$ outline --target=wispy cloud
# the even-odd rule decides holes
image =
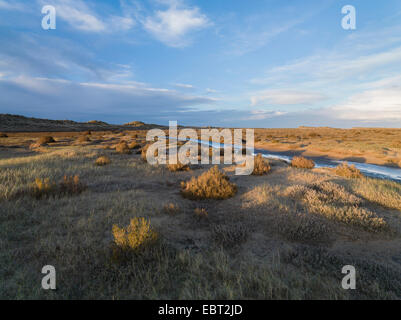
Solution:
[[[191,42],[186,36],[191,32],[205,28],[211,24],[210,20],[201,11],[198,7],[186,7],[182,1],[172,1],[162,1],[169,6],[166,10],[157,10],[153,16],[147,17],[144,21],[144,28],[157,39],[167,45],[173,47],[182,47],[187,45]]]

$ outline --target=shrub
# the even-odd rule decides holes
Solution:
[[[216,199],[218,200],[227,199],[234,196],[237,191],[237,186],[234,184],[229,182],[227,175],[221,172],[216,165],[209,170],[198,177],[192,177],[190,181],[186,182],[182,182],[181,187],[182,187],[181,194],[185,197],[193,200],[204,199]]]
[[[268,162],[264,159],[263,158],[261,154],[258,154],[254,159],[254,168],[252,174],[253,175],[263,175],[267,173],[271,170],[271,168]]]
[[[92,134],[91,131],[88,130],[88,131],[83,132],[83,135],[91,135]]]
[[[207,219],[208,217],[208,213],[206,209],[202,208],[196,208],[194,211],[195,216],[200,219]]]
[[[353,165],[349,166],[347,163],[343,163],[339,165],[334,169],[334,172],[338,175],[343,177],[348,178],[354,179],[363,177],[363,174]]]
[[[89,135],[81,135],[83,136],[79,136],[76,140],[77,144],[78,143],[90,142],[91,141],[89,137],[87,136]]]
[[[163,211],[171,215],[174,215],[180,212],[180,208],[177,204],[173,203],[166,203],[163,208]]]
[[[0,138],[6,138],[9,136],[7,134],[3,133],[0,132]]]
[[[95,164],[98,166],[102,166],[107,165],[111,163],[111,160],[106,156],[100,156],[100,157],[96,159]]]
[[[49,196],[56,193],[57,191],[56,192],[57,187],[56,184],[52,183],[49,178],[42,179],[38,178],[36,178],[32,189],[32,196],[38,199],[39,199],[45,196]]]
[[[130,149],[125,141],[121,141],[118,145],[117,143],[116,149],[116,153],[117,152],[121,154],[129,154],[131,153]]]
[[[82,183],[81,183],[78,175],[74,175],[76,176],[64,176],[63,180],[60,184],[60,193],[63,194],[67,194],[71,195],[74,194],[79,194],[85,190],[86,186]]]
[[[315,165],[314,161],[303,157],[297,157],[297,156],[293,158],[291,162],[291,166],[298,168],[311,169],[312,169],[316,166]]]
[[[40,137],[37,141],[37,143],[41,145],[44,144],[52,143],[56,142],[53,137],[49,136],[44,136]]]
[[[113,225],[112,230],[115,245],[120,248],[124,250],[135,251],[139,251],[156,242],[158,235],[152,228],[149,221],[142,217],[142,218],[137,217],[132,219],[127,227],[123,228],[118,227],[117,225]]]
[[[168,170],[172,172],[183,171],[189,171],[190,169],[188,165],[185,165],[179,162],[176,164],[168,164],[167,166]]]

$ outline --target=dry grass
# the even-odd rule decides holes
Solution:
[[[78,138],[74,141],[79,144],[80,143],[84,143],[89,142],[91,141],[88,135],[82,135],[78,137],[76,137]]]
[[[357,179],[363,177],[363,174],[353,165],[350,166],[346,163],[342,163],[335,168],[334,171],[337,175],[350,179]]]
[[[30,190],[30,194],[37,199],[52,197],[59,197],[67,195],[74,195],[82,193],[86,188],[84,184],[79,181],[79,176],[75,175],[76,176],[64,176],[63,180],[58,184],[54,183],[48,178],[40,179],[42,178],[36,178]]]
[[[182,186],[181,194],[186,198],[194,200],[207,199],[215,199],[220,200],[227,199],[232,197],[236,194],[237,190],[236,185],[230,182],[226,174],[222,173],[218,168],[218,166],[214,166],[208,171],[204,173],[198,177],[192,177],[190,181],[186,182],[182,182],[181,188]]]
[[[315,164],[313,160],[308,159],[304,157],[297,157],[297,156],[293,158],[291,162],[291,166],[298,168],[311,169],[315,168]]]
[[[336,175],[330,170],[299,170],[274,160],[269,161],[274,168],[267,177],[237,176],[231,179],[237,186],[239,195],[223,201],[189,201],[176,192],[181,180],[190,180],[192,174],[199,176],[203,171],[194,166],[192,172],[172,173],[163,166],[149,166],[137,155],[128,157],[113,155],[113,165],[101,170],[93,165],[99,154],[110,154],[102,148],[115,145],[116,135],[107,131],[102,142],[90,144],[68,145],[80,132],[66,137],[59,133],[49,133],[58,140],[57,148],[46,148],[40,153],[21,148],[0,148],[0,279],[0,298],[5,299],[329,299],[401,299],[400,273],[401,188],[399,183],[369,178],[346,179]],[[127,246],[127,231],[123,237],[121,230],[127,230],[131,217],[144,217],[157,232],[159,241],[130,250]],[[52,292],[40,290],[41,268],[46,264],[55,265],[58,273],[58,289]],[[341,285],[341,267],[347,264],[355,264],[360,278],[357,290],[342,290]],[[71,177],[78,175],[89,184],[85,192],[73,197],[60,192],[60,181],[64,175],[68,176],[66,185],[76,185]],[[35,177],[46,177],[38,185],[44,190],[41,202],[26,192],[20,197],[12,196],[21,191],[32,190]],[[2,143],[27,146],[35,135],[27,134],[22,138],[13,135]],[[111,232],[113,225],[118,226],[122,246],[117,245]],[[375,218],[384,220],[394,233],[381,232],[380,221]],[[221,166],[230,176],[235,166]],[[289,192],[297,184],[303,192]]]
[[[375,232],[386,231],[388,226],[384,219],[380,218],[373,212],[360,206],[361,199],[349,193],[342,187],[333,183],[318,183],[307,185],[297,185],[291,186],[286,189],[284,194],[290,198],[302,200],[309,212],[323,216],[328,219],[341,222],[345,224],[361,227],[368,231]]]
[[[124,154],[130,154],[131,152],[129,147],[127,143],[128,142],[122,141],[116,145],[116,149],[115,147],[117,153]]]
[[[259,175],[259,176],[267,174],[271,169],[271,168],[267,160],[264,159],[261,154],[258,154],[254,159],[254,168],[252,174],[253,175]]]
[[[37,141],[38,144],[42,145],[56,142],[54,138],[50,136],[42,136],[44,137],[40,137]]]
[[[95,164],[98,166],[104,166],[110,164],[111,162],[110,158],[106,156],[101,156],[96,159]]]
[[[9,136],[7,134],[3,133],[0,132],[0,138],[6,138]]]

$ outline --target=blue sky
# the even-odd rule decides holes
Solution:
[[[250,127],[296,127],[301,125],[342,127],[367,126],[401,127],[401,2],[397,0],[376,1],[370,0],[286,0],[213,0],[123,0],[119,1],[65,0],[0,0],[0,112],[55,119],[70,119],[80,121],[101,120],[113,123],[123,123],[136,120],[167,125],[169,120],[176,120],[183,125],[208,125]],[[57,26],[55,30],[43,30],[41,26],[43,16],[41,12],[43,5],[52,5],[56,8]],[[344,30],[340,24],[344,16],[340,11],[345,4],[356,8],[356,30]]]

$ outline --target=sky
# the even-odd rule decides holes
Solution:
[[[363,127],[401,127],[401,2],[397,0],[380,1],[376,0],[178,0],[0,0],[0,112],[41,118],[83,121],[99,120],[117,124],[135,120],[166,125],[170,121],[178,121],[178,125],[240,127],[296,127],[300,126]],[[42,19],[47,15],[41,11],[46,4],[56,8],[56,28],[45,30],[42,26]],[[342,8],[347,5],[355,7],[356,29],[343,29],[342,20],[347,14],[342,13]]]

